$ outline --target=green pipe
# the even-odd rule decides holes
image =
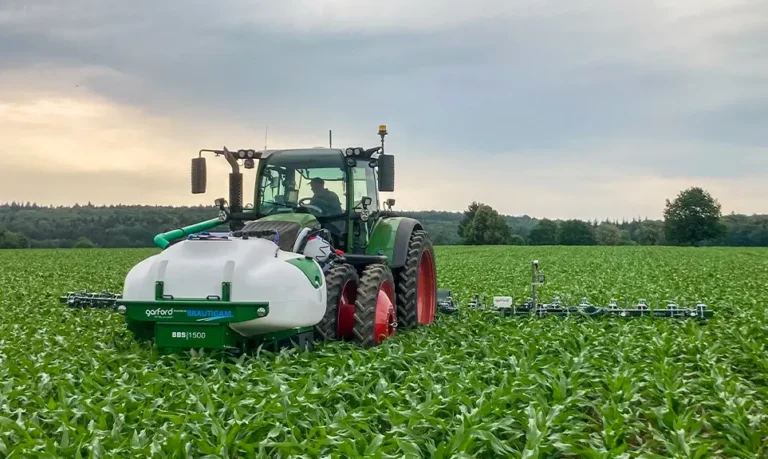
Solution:
[[[192,234],[214,228],[224,223],[219,218],[216,218],[201,222],[178,229],[159,234],[155,236],[154,241],[155,244],[162,249],[167,248],[172,242],[180,239]]]

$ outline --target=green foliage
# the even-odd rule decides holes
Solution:
[[[559,226],[558,239],[558,243],[562,245],[593,245],[597,244],[592,226],[588,223],[581,220],[573,219],[562,222]]]
[[[121,315],[107,311],[70,309],[56,301],[59,295],[79,288],[120,291],[127,270],[155,249],[73,251],[59,250],[0,252],[0,408],[0,457],[479,457],[765,457],[768,432],[768,362],[766,358],[768,289],[768,249],[605,247],[437,247],[438,285],[451,289],[464,305],[472,293],[528,295],[529,260],[539,259],[548,281],[541,293],[546,301],[557,295],[572,304],[584,296],[603,305],[612,297],[625,301],[702,300],[718,313],[708,324],[663,319],[504,319],[489,313],[467,312],[455,317],[439,317],[435,326],[400,333],[377,349],[363,350],[351,344],[331,343],[308,353],[289,351],[234,358],[203,355],[159,356],[150,347],[132,340]]]
[[[632,234],[632,239],[641,245],[664,245],[665,241],[664,230],[665,232],[664,224],[663,222],[655,221],[643,221],[634,231]]]
[[[80,237],[85,237],[98,246],[107,248],[124,247],[153,247],[152,240],[156,234],[212,218],[217,215],[216,209],[207,206],[187,207],[153,206],[105,206],[43,207],[28,203],[24,205],[16,204],[0,205],[0,228],[22,236],[21,243],[23,247],[44,248],[71,248]],[[705,243],[709,245],[732,246],[768,246],[768,215],[725,215],[721,220],[727,230],[727,234]],[[423,223],[437,245],[456,245],[461,243],[460,229],[467,226],[466,214],[459,212],[433,211],[403,211],[396,214],[417,219]],[[503,216],[513,235],[519,235],[531,245],[558,245],[557,235],[560,221],[544,219],[540,220],[524,215],[520,216]],[[622,232],[622,245],[666,245],[664,234],[665,228],[663,221],[636,218],[630,221],[614,221],[608,222],[629,233],[629,240]],[[515,244],[520,240],[516,238],[509,242]],[[223,226],[215,231],[227,229]]]
[[[511,232],[509,227],[503,217],[496,211],[489,206],[481,204],[473,210],[470,206],[470,211],[473,215],[472,219],[464,229],[464,235],[462,238],[462,243],[468,245],[503,245],[509,243],[511,236]]]
[[[473,221],[477,211],[483,204],[473,201],[468,207],[466,211],[463,212],[463,216],[460,222],[458,227],[457,232],[462,241],[466,241],[470,239],[469,232]]]
[[[0,228],[0,249],[15,249],[28,248],[29,244],[28,240],[24,236],[23,234],[15,232]]]
[[[697,245],[726,235],[726,227],[720,222],[721,214],[721,205],[708,192],[698,187],[692,187],[679,193],[676,199],[671,202],[667,200],[664,212],[666,240],[674,244],[689,245]]]
[[[759,215],[749,216],[732,214],[723,217],[721,220],[727,229],[726,235],[717,241],[717,245],[740,246],[768,246],[768,215]]]
[[[88,239],[84,237],[82,237],[78,239],[78,241],[74,244],[73,248],[80,249],[95,248],[97,247],[93,242]]]
[[[622,244],[623,240],[622,231],[615,225],[604,222],[597,226],[595,233],[595,238],[599,245],[616,246]],[[629,236],[628,231],[626,236]]]
[[[529,241],[531,245],[556,245],[558,242],[558,237],[559,227],[557,222],[547,219],[541,219],[530,232],[529,237]]]
[[[632,240],[630,231],[626,230],[620,230],[620,245],[639,245],[636,241]]]

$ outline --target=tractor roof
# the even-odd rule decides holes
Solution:
[[[342,167],[344,163],[342,150],[338,149],[326,148],[319,147],[317,148],[289,149],[273,150],[267,150],[263,151],[262,157],[268,164],[286,166],[305,168],[318,167]]]

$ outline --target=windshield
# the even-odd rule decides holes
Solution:
[[[270,215],[283,212],[305,211],[319,217],[328,217],[344,215],[346,211],[346,177],[342,153],[338,150],[292,150],[276,152],[262,160],[264,164],[258,186],[258,213],[262,215]]]

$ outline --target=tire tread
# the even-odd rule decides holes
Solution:
[[[384,282],[391,282],[394,286],[394,277],[388,266],[381,264],[374,264],[366,266],[360,278],[356,301],[355,319],[353,331],[356,341],[364,347],[370,347],[374,346],[374,327],[375,311],[379,289]]]
[[[433,246],[428,234],[425,230],[415,230],[412,234],[409,242],[407,255],[405,265],[397,272],[396,304],[397,320],[400,328],[416,328],[418,325],[418,310],[416,297],[418,284],[418,269],[422,253],[426,250],[431,251],[434,261],[434,251]]]
[[[359,286],[359,277],[356,270],[350,265],[343,264],[334,267],[329,270],[325,278],[327,293],[327,297],[326,312],[321,320],[314,328],[316,338],[320,341],[331,341],[338,340],[337,330],[338,320],[338,305],[341,295],[343,287],[347,281],[352,280]]]

